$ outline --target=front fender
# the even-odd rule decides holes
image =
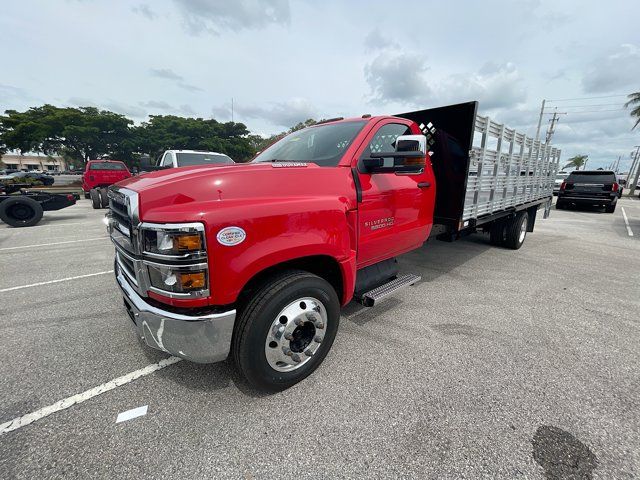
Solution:
[[[332,257],[341,265],[356,257],[351,236],[352,230],[347,221],[347,205],[338,198],[321,198],[315,197],[283,202],[263,202],[249,206],[225,206],[225,218],[237,218],[237,221],[220,222],[213,218],[206,219],[211,289],[211,304],[222,305],[234,303],[245,285],[256,275],[266,269],[288,261],[304,257],[322,255]],[[217,241],[217,232],[228,226],[241,227],[246,233],[246,239],[237,246],[224,246]],[[351,282],[347,276],[343,281]]]

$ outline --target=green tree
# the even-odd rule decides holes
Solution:
[[[633,107],[630,114],[636,120],[634,125],[632,129],[635,129],[640,123],[640,92],[636,92],[628,95],[629,101],[624,104],[625,108]]]
[[[578,170],[585,165],[588,159],[588,155],[578,155],[569,159],[567,163],[563,168],[563,169],[569,167],[573,167],[577,170]]]
[[[62,108],[47,104],[40,107],[33,107],[24,112],[8,110],[0,118],[0,133],[2,141],[8,149],[17,150],[22,153],[31,152],[41,152],[49,155],[59,154],[75,160],[82,161],[119,150],[124,141],[131,135],[130,126],[133,122],[122,115],[107,111],[99,110],[94,107]]]
[[[244,124],[231,122],[221,123],[213,119],[191,118],[181,117],[170,115],[151,116],[149,121],[134,129],[134,142],[138,147],[138,151],[149,154],[152,158],[157,159],[166,149],[186,149],[214,151],[227,154],[237,161],[243,161],[252,157],[255,151],[249,132]]]

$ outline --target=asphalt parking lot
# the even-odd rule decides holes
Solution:
[[[424,281],[371,310],[351,305],[344,310],[336,343],[323,365],[309,379],[282,393],[266,396],[251,389],[236,373],[231,362],[199,366],[182,360],[0,436],[0,478],[336,478],[637,478],[640,463],[640,200],[622,199],[614,215],[597,210],[561,210],[540,221],[519,252],[489,246],[487,236],[475,235],[450,244],[433,240],[401,259],[406,271],[421,274]],[[39,226],[17,230],[0,224],[0,339],[0,423],[8,422],[158,362],[168,356],[141,345],[131,331],[112,273],[114,252],[101,221],[104,211],[95,211],[84,198],[76,206],[46,214]],[[116,424],[119,413],[147,405],[147,415]]]

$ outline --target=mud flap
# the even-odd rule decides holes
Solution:
[[[550,198],[546,203],[544,209],[543,219],[547,219],[549,217],[552,204],[552,198]]]

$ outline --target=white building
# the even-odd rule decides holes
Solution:
[[[23,170],[40,170],[44,171],[67,170],[67,165],[65,160],[60,156],[34,155],[35,154],[27,155],[4,154],[0,159],[0,168]]]

